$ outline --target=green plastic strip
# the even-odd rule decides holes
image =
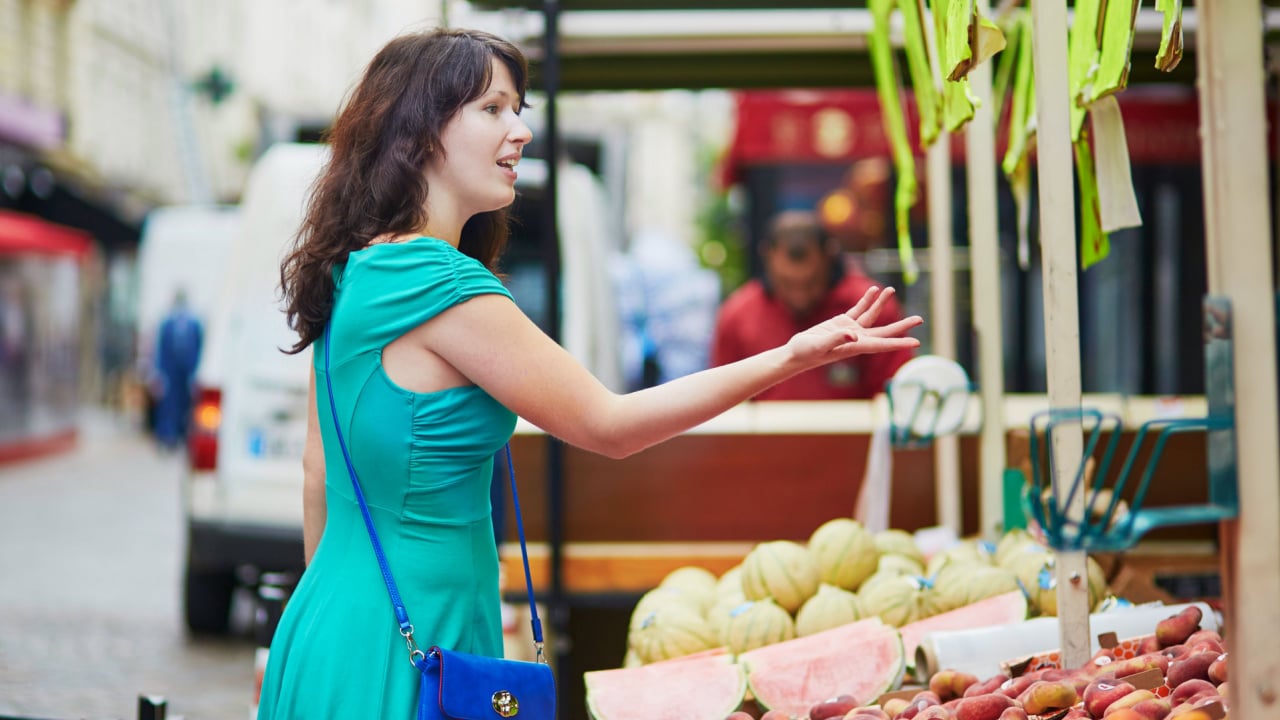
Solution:
[[[1020,13],[1016,21],[1018,27],[1015,65],[1007,147],[1002,163],[1002,169],[1010,184],[1017,214],[1018,262],[1021,269],[1026,270],[1030,268],[1030,249],[1029,231],[1030,209],[1030,172],[1029,151],[1035,136],[1035,98],[1034,69],[1032,53],[1032,35],[1029,16],[1025,13]]]
[[[1086,111],[1088,100],[1092,93],[1091,88],[1098,71],[1099,49],[1099,14],[1101,10],[1101,0],[1077,0],[1074,10],[1074,19],[1070,31],[1068,55],[1068,79],[1070,96],[1071,136],[1072,142],[1078,142]]]
[[[893,151],[897,182],[895,193],[895,213],[898,249],[905,284],[914,284],[918,276],[909,230],[909,211],[916,201],[917,183],[915,172],[915,160],[908,137],[900,98],[898,71],[889,38],[889,19],[893,9],[894,0],[871,0],[868,4],[874,23],[868,42],[882,113],[882,122]]]
[[[897,0],[897,6],[903,18],[904,46],[912,85],[919,114],[920,143],[922,148],[927,148],[936,140],[941,128],[941,100],[934,83],[930,61],[930,54],[922,21],[923,13],[920,0]]]
[[[1093,102],[1124,89],[1127,85],[1130,67],[1130,58],[1134,38],[1136,17],[1141,0],[1108,0],[1102,20],[1102,30],[1097,74],[1088,101]]]
[[[1165,72],[1170,72],[1178,66],[1183,55],[1182,0],[1156,0],[1156,9],[1163,14],[1161,43],[1156,55],[1155,68]]]
[[[1073,144],[1077,167],[1077,177],[1080,194],[1080,255],[1082,268],[1086,269],[1106,258],[1110,254],[1109,235],[1102,230],[1100,215],[1097,182],[1089,139],[1089,131],[1086,127],[1081,133],[1079,140]]]

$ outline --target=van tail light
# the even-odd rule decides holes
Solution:
[[[188,449],[191,468],[195,470],[216,470],[218,443],[218,433],[221,423],[221,390],[216,388],[200,387],[197,392],[197,398],[193,408],[191,420],[191,429],[188,435]]]

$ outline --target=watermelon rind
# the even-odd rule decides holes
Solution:
[[[811,635],[760,648],[738,656],[738,662],[745,666],[748,689],[759,706],[767,710],[775,709],[793,716],[806,716],[812,704],[843,693],[851,693],[861,702],[869,702],[883,694],[898,689],[905,678],[906,664],[904,645],[898,630],[877,618],[873,617]],[[811,678],[813,668],[827,666],[833,659],[833,654],[819,654],[823,643],[848,637],[847,641],[838,644],[836,652],[862,656],[870,655],[877,642],[882,642],[889,661],[875,666],[880,677],[861,689],[850,684],[817,690],[821,697],[778,697],[776,689],[761,685],[778,673],[793,669],[806,680]],[[781,663],[771,660],[789,652],[795,653],[795,659]],[[868,678],[864,671],[859,678],[847,673],[845,683]]]
[[[584,672],[587,711],[593,720],[721,720],[741,707],[747,691],[747,681],[745,671],[723,647],[687,656],[649,664],[638,668]],[[725,695],[725,706],[701,712],[694,711],[689,703],[682,702],[677,695],[679,678],[689,678],[695,667],[708,663],[725,666],[736,671],[736,687]],[[612,714],[600,707],[613,699],[605,697],[610,691],[604,678],[627,677],[625,686],[640,698],[641,702],[625,702],[626,710],[617,710]],[[690,690],[700,699],[707,699],[707,687],[700,683]],[[645,705],[644,701],[670,702],[669,706],[656,707]],[[651,683],[654,687],[646,687],[646,683]]]

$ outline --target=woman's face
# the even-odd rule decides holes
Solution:
[[[463,105],[445,127],[441,135],[441,151],[433,155],[426,172],[429,185],[430,204],[434,214],[448,207],[463,221],[474,214],[502,209],[513,201],[516,170],[523,148],[532,139],[531,131],[519,116],[521,100],[509,71],[503,63],[494,58],[490,86],[476,99]]]

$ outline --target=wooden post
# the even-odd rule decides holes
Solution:
[[[1224,526],[1230,578],[1227,637],[1231,652],[1230,715],[1241,720],[1268,720],[1280,716],[1280,571],[1280,457],[1277,453],[1277,375],[1275,289],[1272,284],[1265,102],[1260,4],[1226,0],[1198,5],[1197,75],[1199,88],[1206,225],[1206,250],[1209,292],[1231,298],[1240,516]]]
[[[983,420],[980,438],[979,507],[979,535],[993,541],[999,536],[1003,522],[1003,475],[1006,464],[1004,388],[1003,336],[999,242],[997,216],[995,128],[993,114],[991,62],[984,62],[968,74],[972,92],[981,101],[966,129],[966,171],[970,248],[971,286],[974,328],[977,336],[978,378]],[[977,0],[977,10],[985,16],[989,15],[989,0]]]
[[[953,208],[951,200],[953,189],[950,133],[944,128],[927,151],[926,182],[929,242],[930,324],[932,336],[932,354],[956,360],[955,301],[953,248],[954,238]],[[959,536],[963,534],[963,521],[959,463],[959,437],[953,433],[935,438],[935,493],[938,525],[952,529]],[[922,20],[934,83],[940,98],[942,91],[941,63],[932,13],[924,12]]]
[[[1073,169],[1067,65],[1067,21],[1065,0],[1038,0],[1033,4],[1035,90],[1036,94],[1038,197],[1040,212],[1039,232],[1042,254],[1047,375],[1050,407],[1060,410],[1081,407],[1081,381]],[[1086,557],[1083,552],[1058,552],[1057,557],[1057,594],[1063,666],[1080,667],[1091,655]],[[1056,499],[1066,492],[1081,461],[1084,447],[1080,427],[1067,423],[1056,427],[1048,444],[1053,457],[1052,487]],[[1077,512],[1083,512],[1083,492],[1076,497]]]
[[[933,354],[952,359],[956,357],[955,309],[954,305],[953,232],[951,194],[952,190],[949,133],[944,129],[927,153],[927,188],[929,243],[930,322]],[[935,488],[938,525],[954,530],[958,536],[963,534],[959,463],[959,437],[950,433],[935,438]]]

